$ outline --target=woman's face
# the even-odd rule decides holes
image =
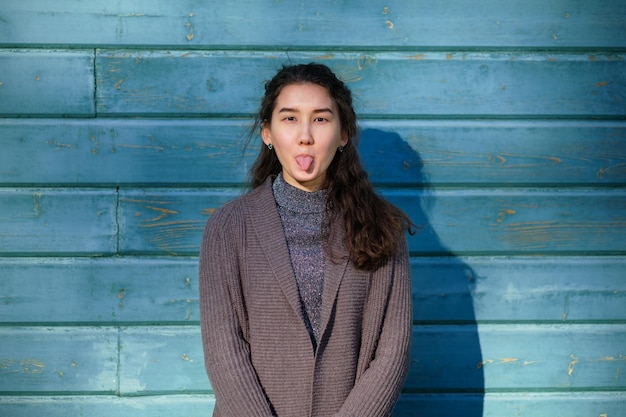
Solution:
[[[325,87],[310,83],[304,83],[284,86],[276,100],[271,120],[265,123],[262,130],[262,137],[265,144],[271,144],[282,166],[283,179],[293,186],[306,191],[316,191],[320,189],[325,179],[327,170],[339,147],[347,144],[348,140],[342,132],[338,108]]]

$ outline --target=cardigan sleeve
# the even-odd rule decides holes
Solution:
[[[274,415],[250,359],[250,347],[244,336],[242,321],[245,317],[244,305],[241,292],[238,253],[237,226],[232,220],[242,220],[238,216],[218,211],[208,221],[204,232],[200,254],[199,275],[201,326],[205,365],[216,399],[216,408],[225,416],[269,417]]]
[[[409,259],[407,246],[405,238],[400,245],[398,253],[393,261],[391,270],[392,278],[387,304],[382,313],[384,317],[376,349],[368,368],[361,374],[339,411],[333,417],[375,417],[390,416],[394,406],[399,396],[408,371],[412,329],[412,295]],[[362,329],[365,333],[379,329]],[[373,280],[383,278],[374,276]]]

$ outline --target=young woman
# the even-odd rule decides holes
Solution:
[[[357,129],[350,90],[323,64],[285,66],[265,86],[265,94],[252,132],[260,131],[264,144],[251,171],[252,191],[220,208],[208,221],[200,250],[200,308],[205,364],[216,398],[214,417],[253,417],[389,416],[403,386],[408,367],[412,320],[410,273],[405,231],[412,229],[409,217],[377,195],[360,165],[356,147]]]

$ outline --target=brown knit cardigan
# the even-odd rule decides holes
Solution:
[[[398,397],[408,369],[412,319],[410,274],[406,241],[401,242],[397,255],[374,273],[357,270],[349,260],[343,241],[345,234],[340,229],[331,245],[333,254],[345,254],[327,265],[323,290],[322,323],[319,345],[315,352],[303,320],[298,291],[269,178],[264,184],[219,209],[208,220],[202,242],[199,268],[201,324],[205,363],[216,399],[213,417],[324,417],[374,417],[389,416]]]

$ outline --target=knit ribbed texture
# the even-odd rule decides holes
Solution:
[[[398,253],[374,273],[356,270],[348,258],[343,241],[345,234],[342,224],[332,225],[330,251],[339,255],[326,263],[319,344],[315,352],[304,322],[300,298],[278,209],[272,190],[273,184],[269,181],[217,211],[209,218],[201,246],[199,272],[201,325],[205,364],[216,399],[213,417],[389,417],[402,387],[408,367],[412,322],[410,272],[406,242],[400,242]]]
[[[304,320],[315,347],[317,346],[321,324],[321,317],[323,282],[326,258],[322,240],[322,224],[324,216],[326,191],[322,190],[314,192],[308,192],[295,187],[285,182],[280,174],[273,183],[273,192],[281,219],[292,265],[302,304]]]

